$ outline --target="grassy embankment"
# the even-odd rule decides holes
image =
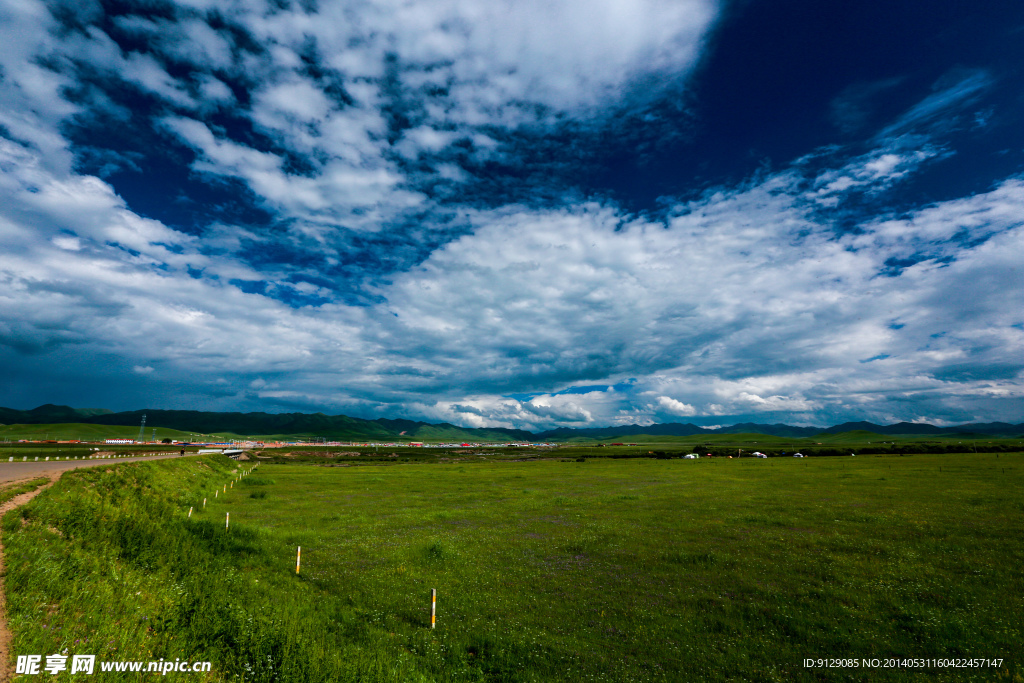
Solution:
[[[747,680],[846,680],[850,670],[811,671],[801,666],[805,657],[1002,657],[1003,669],[875,670],[870,680],[1019,680],[1023,618],[1024,463],[1019,456],[971,455],[756,461],[607,460],[331,468],[266,464],[214,500],[212,490],[230,480],[235,464],[222,458],[174,460],[77,471],[3,521],[14,653],[96,653],[102,658],[211,660],[215,679],[412,681]],[[427,595],[431,587],[439,589],[438,629],[428,629]],[[295,546],[303,546],[303,573],[294,575]]]

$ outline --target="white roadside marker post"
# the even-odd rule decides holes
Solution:
[[[432,588],[431,591],[431,610],[430,621],[431,629],[434,629],[436,626],[436,598],[437,590]]]
[[[301,550],[301,546],[297,547],[296,570],[297,576],[300,572]]]
[[[229,526],[229,522],[230,512],[226,513],[226,518],[225,529],[228,530]]]
[[[205,509],[207,499],[205,497],[203,500],[203,509]]]
[[[193,506],[192,508],[191,505],[188,514],[188,518],[190,518],[192,514],[193,510]]]

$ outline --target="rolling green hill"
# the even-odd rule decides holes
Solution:
[[[518,430],[462,428],[448,423],[434,424],[409,420],[368,420],[341,415],[293,413],[272,414],[264,413],[231,413],[150,409],[116,413],[99,410],[78,410],[65,406],[46,405],[29,411],[16,411],[0,407],[0,421],[42,427],[45,435],[47,425],[63,422],[122,430],[116,436],[133,437],[138,435],[138,426],[145,414],[147,434],[155,427],[188,437],[191,433],[244,437],[317,438],[352,441],[502,441],[531,439],[533,435],[529,432]],[[91,434],[108,434],[101,429]],[[23,438],[46,438],[32,436]]]
[[[68,406],[61,406],[46,404],[30,410],[17,410],[0,407],[0,424],[42,424],[77,423],[99,415],[109,414],[113,412],[105,409],[75,409]]]

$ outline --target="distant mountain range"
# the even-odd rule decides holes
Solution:
[[[496,428],[486,429],[463,428],[447,423],[434,424],[409,420],[384,418],[368,420],[341,415],[331,416],[320,413],[285,413],[281,414],[187,411],[151,409],[123,412],[100,409],[80,409],[47,404],[25,412],[0,407],[0,424],[36,424],[79,423],[109,425],[139,425],[146,414],[146,428],[165,428],[200,434],[271,435],[297,435],[354,440],[381,440],[524,441],[537,439],[533,433],[522,430]]]
[[[987,436],[1019,436],[1024,434],[1024,424],[995,423],[974,423],[948,427],[903,422],[891,425],[880,425],[868,422],[850,422],[826,428],[744,423],[710,429],[687,423],[674,423],[594,428],[561,428],[535,433],[523,430],[498,428],[466,428],[446,423],[430,423],[411,420],[382,418],[370,420],[339,415],[288,413],[283,414],[186,411],[150,409],[115,413],[105,409],[83,409],[47,404],[28,411],[0,408],[0,424],[36,424],[81,423],[107,425],[138,425],[145,413],[147,428],[166,428],[205,434],[229,433],[239,435],[297,435],[351,440],[562,441],[577,438],[601,440],[639,435],[666,436],[754,433],[784,437],[807,437],[823,434],[834,434],[860,430],[884,435]]]

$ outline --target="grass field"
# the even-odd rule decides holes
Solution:
[[[115,426],[79,423],[62,423],[60,424],[24,424],[0,425],[0,439],[16,440],[21,439],[42,440],[46,439],[61,440],[87,440],[92,441],[119,438],[136,439],[139,433],[139,426]],[[170,429],[156,428],[156,439],[171,438],[177,440],[190,438],[191,433]],[[154,428],[146,428],[145,433],[146,440],[152,438]]]
[[[949,436],[921,435],[885,435],[864,431],[851,431],[834,434],[823,434],[806,438],[783,437],[752,433],[738,434],[716,434],[693,436],[658,436],[642,435],[603,440],[604,443],[625,442],[637,443],[645,448],[666,448],[677,449],[681,447],[700,450],[700,445],[716,449],[741,449],[748,454],[753,450],[785,450],[789,453],[821,447],[836,448],[851,451],[859,451],[865,448],[892,448],[897,451],[902,447],[910,448],[916,445],[957,446],[956,450],[970,452],[975,448],[983,452],[987,446],[1005,446],[1015,450],[1024,450],[1024,439],[1016,438],[981,437],[973,439]]]
[[[8,567],[7,585],[14,653],[89,652],[111,659],[208,659],[215,664],[208,680],[359,681],[1021,680],[1021,641],[1024,622],[1024,459],[1019,455],[964,455],[750,460],[599,460],[354,466],[264,465],[221,494],[237,464],[219,457],[155,462],[77,471],[2,522]],[[806,669],[804,658],[1003,658],[997,669]],[[429,589],[438,589],[438,628],[428,629]],[[295,550],[302,545],[302,573],[295,576]]]

